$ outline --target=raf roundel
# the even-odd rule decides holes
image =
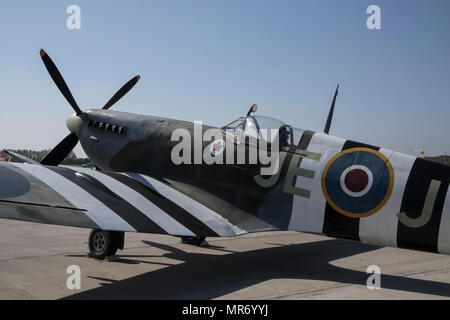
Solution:
[[[389,198],[391,194],[394,182],[394,172],[392,166],[387,158],[382,154],[377,151],[367,148],[353,148],[341,152],[333,157],[327,164],[324,169],[322,175],[322,189],[327,202],[338,212],[346,216],[354,218],[359,218],[366,217],[375,213],[380,210]]]
[[[212,156],[214,156],[214,157],[219,155],[224,151],[225,147],[225,141],[222,139],[217,139],[219,140],[215,140],[214,142],[210,144],[210,151]]]

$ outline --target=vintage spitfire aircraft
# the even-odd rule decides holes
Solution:
[[[262,175],[263,164],[253,163],[174,163],[171,157],[173,149],[179,142],[172,139],[172,133],[180,128],[195,135],[195,123],[158,117],[113,111],[108,110],[139,81],[139,75],[128,82],[100,109],[81,110],[58,70],[48,55],[41,49],[41,57],[54,82],[76,112],[66,120],[70,132],[39,164],[22,156],[23,163],[0,163],[0,217],[12,219],[93,229],[89,238],[89,246],[92,257],[99,259],[115,254],[118,248],[123,249],[125,232],[159,233],[181,237],[191,243],[201,242],[205,237],[224,237],[271,230],[290,230],[323,234],[333,237],[352,239],[366,243],[450,254],[450,167],[386,149],[336,137],[328,134],[337,93],[336,91],[324,132],[296,129],[276,119],[251,114],[257,110],[253,105],[248,114],[217,130],[248,152],[260,146],[246,139],[251,136],[257,140],[269,138],[259,133],[264,129],[278,129],[278,147],[270,139],[268,146],[270,153],[278,152],[278,169],[271,175]],[[97,170],[58,166],[79,141]],[[222,140],[202,141],[202,150],[211,150],[211,156],[229,156],[234,159],[239,148],[231,148]],[[213,127],[203,126],[202,131]]]

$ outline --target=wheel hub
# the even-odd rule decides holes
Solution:
[[[105,234],[99,232],[95,234],[93,243],[94,245],[95,250],[98,252],[102,252],[105,250],[106,244]]]

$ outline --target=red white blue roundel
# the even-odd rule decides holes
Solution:
[[[225,147],[225,141],[222,139],[218,139],[216,140],[210,144],[210,151],[212,156],[216,156],[221,154],[224,151]]]
[[[375,213],[386,203],[392,191],[394,180],[394,174],[393,169],[388,159],[382,154],[377,151],[367,148],[353,148],[341,152],[335,156],[329,161],[324,170],[322,176],[322,189],[327,201],[335,210],[344,215],[355,218],[365,217]]]

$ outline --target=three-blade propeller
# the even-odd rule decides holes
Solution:
[[[54,82],[63,95],[74,110],[77,116],[82,114],[83,112],[77,104],[64,79],[55,64],[45,51],[41,48],[40,53],[41,57],[46,68]],[[51,151],[41,162],[41,164],[48,165],[59,165],[73,149],[77,144],[79,139],[75,133],[70,133],[55,147]],[[127,93],[130,91],[139,80],[140,76],[139,75],[134,77],[119,89],[102,108],[103,110],[107,110],[123,97]]]

